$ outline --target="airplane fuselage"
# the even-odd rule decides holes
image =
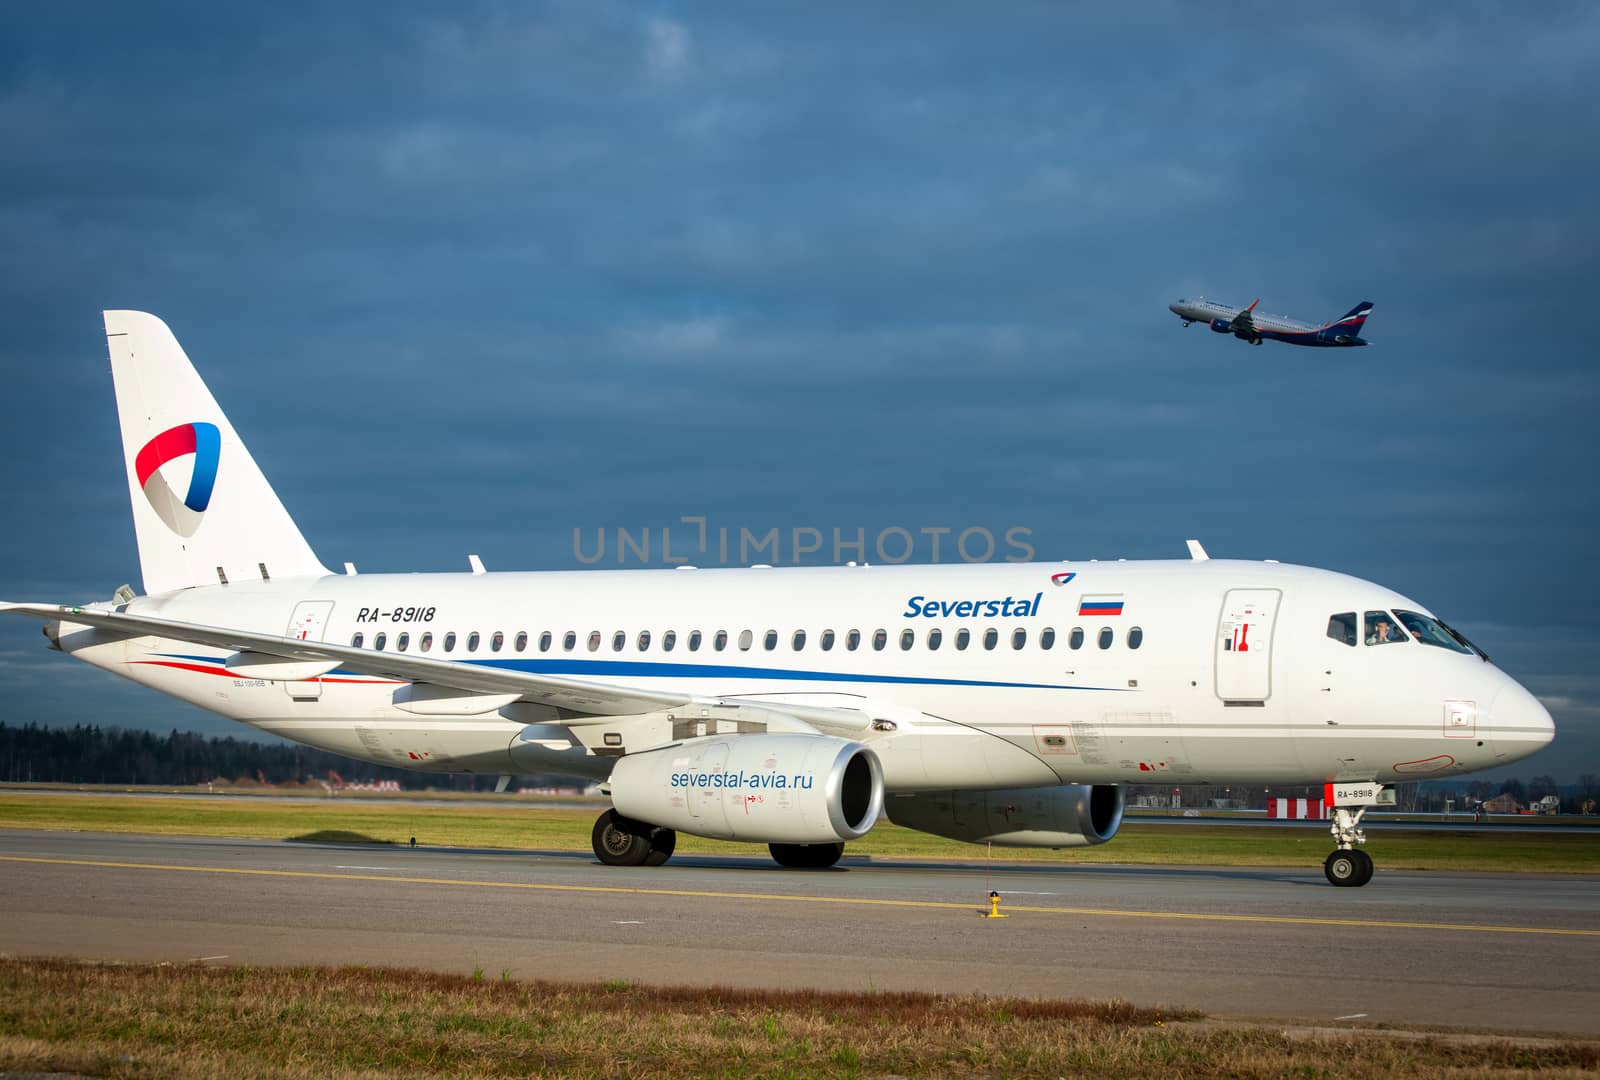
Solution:
[[[123,611],[187,623],[299,636],[344,645],[712,699],[838,708],[886,722],[850,734],[878,752],[887,791],[1081,784],[1247,782],[1296,784],[1451,775],[1513,761],[1548,743],[1549,715],[1521,686],[1476,654],[1407,640],[1375,647],[1330,637],[1333,615],[1426,609],[1379,586],[1340,574],[1271,562],[1202,561],[334,576],[194,588],[133,600]],[[385,765],[471,773],[560,773],[604,779],[612,764],[573,740],[557,709],[520,701],[473,715],[419,716],[404,698],[405,680],[339,670],[296,683],[244,678],[226,666],[229,650],[150,638],[117,638],[64,622],[58,631],[61,647],[90,663],[262,730]]]

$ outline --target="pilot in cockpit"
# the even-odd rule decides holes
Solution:
[[[1374,645],[1408,640],[1404,633],[1392,624],[1386,612],[1368,612],[1367,617],[1367,628],[1366,645]]]

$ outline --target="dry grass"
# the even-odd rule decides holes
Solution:
[[[107,966],[56,960],[0,960],[0,1071],[59,1071],[111,1077],[326,1077],[474,1075],[721,1077],[920,1076],[1386,1077],[1393,1075],[1488,1077],[1535,1071],[1546,1077],[1592,1075],[1600,1066],[1600,1048],[1593,1044],[1389,1037],[1361,1032],[1290,1038],[1277,1029],[1171,1023],[1182,1018],[1115,1002],[1088,1003],[911,994],[790,992],[533,983],[395,970],[302,968],[290,969]]]

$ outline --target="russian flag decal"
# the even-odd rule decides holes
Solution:
[[[1112,596],[1103,596],[1085,596],[1081,598],[1078,610],[1079,616],[1119,616],[1123,613],[1124,601],[1120,595]]]

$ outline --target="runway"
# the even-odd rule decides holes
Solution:
[[[796,872],[748,858],[678,857],[661,869],[605,869],[587,853],[476,851],[0,830],[0,951],[15,955],[59,955],[152,962],[399,965],[530,978],[987,993],[1070,998],[1125,998],[1140,1004],[1194,1007],[1213,1016],[1463,1027],[1600,1036],[1600,878],[1551,875],[1450,874],[1383,871],[1365,889],[1335,890],[1324,882],[1319,865],[1294,870],[873,861],[849,857],[831,872]],[[977,916],[989,886],[1003,894],[1004,921]]]

